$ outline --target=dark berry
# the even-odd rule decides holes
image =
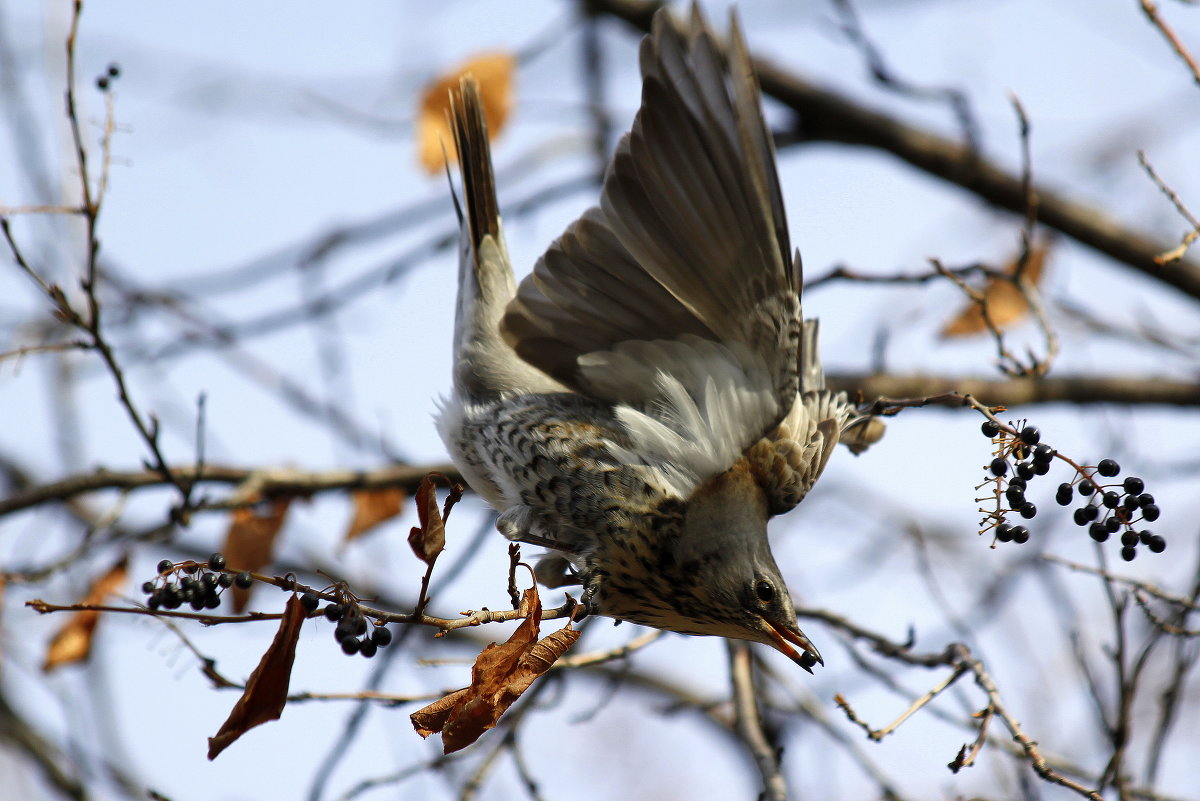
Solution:
[[[141,585],[142,592],[146,594],[150,594],[154,592],[156,588],[155,582],[151,581],[146,581]]]
[[[998,541],[1003,542],[1010,542],[1013,538],[1013,527],[1006,523],[1002,523],[995,529],[995,536]]]
[[[1155,500],[1153,495],[1149,493],[1141,493],[1138,497],[1139,505],[1144,507],[1155,503]]]
[[[1120,530],[1122,525],[1120,520],[1116,516],[1112,516],[1103,521],[1106,528],[1110,533],[1115,533]]]
[[[1097,542],[1104,542],[1109,538],[1110,534],[1103,523],[1093,522],[1089,528],[1089,536]]]
[[[212,573],[204,573],[201,577],[201,584],[206,590],[210,590],[216,587],[219,583],[219,579],[217,575]]]
[[[361,646],[361,641],[352,636],[341,637],[339,641],[341,648],[345,654],[352,655],[357,654]]]
[[[1026,480],[1033,478],[1036,473],[1033,466],[1025,462],[1019,462],[1016,467],[1016,472],[1018,476]]]
[[[366,658],[372,658],[377,652],[377,645],[371,639],[365,638],[359,641],[359,653]]]
[[[1027,543],[1030,537],[1030,533],[1026,527],[1019,525],[1012,528],[1012,537],[1014,542],[1018,544],[1022,544]]]
[[[1090,504],[1082,508],[1083,511],[1088,520],[1096,520],[1099,516],[1099,507]]]
[[[1056,500],[1059,505],[1066,506],[1070,504],[1074,495],[1073,489],[1070,484],[1066,483],[1059,484],[1056,494]]]
[[[1040,461],[1050,461],[1057,455],[1057,451],[1044,443],[1037,446],[1034,450],[1034,459]]]
[[[215,594],[207,594],[204,599],[204,607],[208,609],[215,609],[219,607],[221,602],[220,596]]]
[[[1106,491],[1103,496],[1102,502],[1104,506],[1111,509],[1115,509],[1120,503],[1120,497],[1115,491]]]
[[[1079,483],[1078,488],[1080,495],[1086,497],[1091,495],[1095,488],[1092,482],[1085,479]]]
[[[343,608],[337,604],[332,603],[324,608],[324,616],[331,621],[336,621],[340,620],[343,614]]]
[[[223,588],[227,588],[233,585],[234,579],[233,574],[224,573],[218,574],[218,585]]]
[[[1160,510],[1158,506],[1154,504],[1150,504],[1142,507],[1142,518],[1149,522],[1153,522],[1159,518],[1160,514]]]
[[[1023,491],[1027,488],[1027,480],[1019,477],[1013,477],[1008,482],[1008,488],[1018,488]]]
[[[235,577],[234,582],[237,587],[243,589],[248,589],[253,583],[253,579],[251,573],[247,571],[241,571]]]
[[[1034,426],[1026,426],[1019,434],[1021,441],[1030,446],[1034,446],[1038,444],[1040,440],[1040,432],[1038,428]]]
[[[1048,474],[1051,468],[1051,465],[1049,461],[1041,461],[1035,459],[1032,466],[1032,470],[1037,475],[1044,475]]]
[[[1091,519],[1086,509],[1091,507],[1087,507],[1083,508],[1078,508],[1074,511],[1073,518],[1076,525],[1081,526],[1086,525]]]
[[[1121,555],[1122,559],[1128,562],[1133,560],[1136,556],[1136,548],[1132,547],[1124,547],[1121,551]]]
[[[990,438],[994,438],[1000,431],[1000,426],[992,420],[986,420],[981,426],[981,430],[984,435]]]
[[[320,604],[321,600],[318,596],[310,592],[305,592],[300,599],[300,603],[305,610],[310,613],[315,611]]]
[[[1010,487],[1005,491],[1005,496],[1010,506],[1015,509],[1020,507],[1025,501],[1024,493],[1020,488]]]
[[[1001,457],[997,457],[991,461],[989,468],[991,473],[996,476],[1002,476],[1006,474],[1008,467],[1006,460]]]
[[[192,609],[196,611],[199,611],[203,609],[205,605],[205,597],[202,595],[194,595],[188,601]]]
[[[207,565],[210,569],[216,571],[224,570],[226,566],[226,560],[222,553],[214,553],[210,555]]]
[[[110,63],[107,68],[107,72],[108,76],[112,78],[116,78],[120,76],[121,70],[119,65],[115,63]]]
[[[1158,535],[1152,535],[1148,546],[1151,552],[1158,554],[1163,552],[1167,546],[1164,538]]]
[[[180,578],[179,585],[185,592],[195,586],[196,582],[192,577],[186,575]]]
[[[1122,505],[1125,509],[1130,510],[1137,509],[1140,504],[1140,500],[1138,496],[1132,495],[1127,495],[1123,500]]]
[[[109,77],[106,75],[102,75],[96,79],[96,85],[98,89],[102,91],[106,91],[109,87],[110,83]]]
[[[1142,479],[1134,476],[1130,476],[1124,479],[1123,486],[1126,492],[1132,495],[1140,494],[1144,488],[1144,483]]]
[[[367,622],[366,617],[358,616],[356,621],[355,632],[356,636],[361,636],[365,634],[367,630]]]
[[[1022,443],[1017,443],[1013,448],[1011,452],[1012,457],[1018,460],[1024,460],[1029,456],[1030,450]]]
[[[161,575],[170,572],[174,566],[172,562],[164,559],[157,564],[157,573]]]
[[[1121,542],[1124,547],[1133,547],[1137,545],[1139,541],[1139,537],[1138,533],[1127,529],[1121,536]]]
[[[379,647],[385,647],[391,643],[392,639],[392,631],[385,626],[376,626],[371,634],[371,640]]]
[[[1023,518],[1027,519],[1031,519],[1035,517],[1037,513],[1037,508],[1035,504],[1028,501],[1021,505],[1018,511]]]
[[[1104,459],[1098,464],[1097,469],[1100,475],[1107,477],[1112,477],[1117,475],[1120,471],[1118,463],[1111,459]]]
[[[162,591],[162,606],[168,609],[176,609],[183,604],[183,599],[178,589],[171,586],[167,586]]]
[[[1150,542],[1154,535],[1148,530],[1142,530],[1137,533],[1137,540],[1144,544],[1149,545]]]

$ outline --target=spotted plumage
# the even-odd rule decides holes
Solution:
[[[802,501],[840,440],[859,450],[879,438],[878,422],[858,416],[844,395],[826,391],[816,348],[817,324],[802,319],[800,257],[791,253],[771,142],[745,46],[735,20],[728,47],[723,47],[696,11],[685,33],[660,11],[641,50],[643,101],[631,131],[621,140],[604,182],[600,203],[567,228],[517,287],[504,243],[480,98],[470,78],[455,96],[454,129],[465,198],[455,342],[454,392],[439,416],[439,431],[466,479],[499,513],[497,528],[509,538],[551,549],[538,566],[538,578],[551,586],[579,582],[588,607],[596,613],[670,630],[753,640],[774,646],[808,669],[821,657],[797,624],[792,602],[769,547],[766,522]]]

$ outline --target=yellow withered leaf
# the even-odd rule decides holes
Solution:
[[[406,495],[405,489],[399,487],[390,488],[359,490],[352,493],[354,515],[343,538],[343,544],[351,542],[382,523],[397,516],[401,513]]]
[[[52,639],[48,647],[42,670],[48,672],[62,665],[85,661],[89,657],[100,612],[93,610],[81,610],[74,613]],[[88,605],[99,605],[104,603],[109,596],[119,591],[126,579],[127,558],[122,558],[105,573],[94,581],[80,603]]]
[[[1022,320],[1029,312],[1028,302],[1017,287],[1009,281],[994,277],[989,279],[982,291],[987,303],[988,314],[995,326],[1001,330]],[[979,304],[971,301],[940,331],[943,338],[961,337],[982,333],[988,330]],[[1042,278],[1049,247],[1046,243],[1031,248],[1025,268],[1024,276],[1030,285],[1037,286]],[[1014,275],[1019,263],[1019,258],[1014,258],[1005,268],[1005,274]]]
[[[276,540],[291,502],[291,498],[278,498],[233,510],[222,553],[226,556],[228,568],[233,570],[258,571],[269,564],[272,558]],[[246,607],[253,587],[245,589],[235,586],[232,590],[233,607],[235,612],[241,613]]]
[[[513,78],[516,62],[514,55],[503,51],[478,55],[435,80],[423,93],[416,128],[419,161],[430,174],[438,174],[444,167],[446,154],[453,160],[457,157],[448,118],[451,91],[457,92],[461,77],[472,75],[478,84],[489,136],[493,140],[499,134],[508,118],[512,102]]]

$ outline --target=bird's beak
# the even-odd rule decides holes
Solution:
[[[799,629],[778,624],[762,615],[765,630],[775,648],[790,658],[808,672],[812,673],[812,666],[816,664],[825,664],[818,650],[812,643]],[[802,648],[800,652],[793,648],[793,644]]]

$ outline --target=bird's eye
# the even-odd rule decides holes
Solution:
[[[764,603],[769,603],[773,601],[775,597],[775,592],[774,588],[770,582],[763,580],[758,580],[755,585],[755,592],[759,600]]]

